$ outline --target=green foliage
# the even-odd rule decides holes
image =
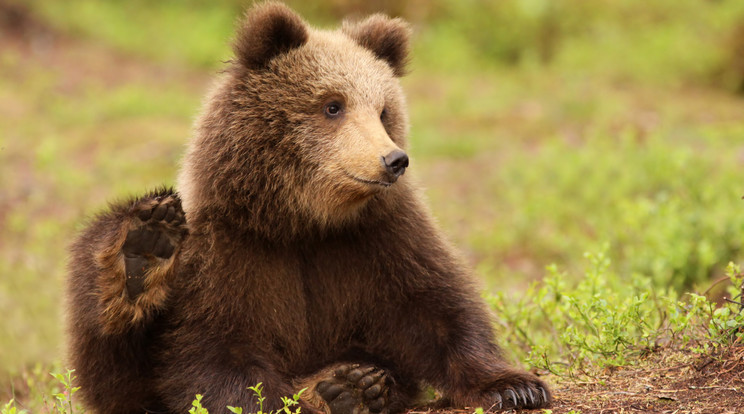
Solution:
[[[23,374],[24,384],[18,384],[20,388],[18,396],[10,398],[6,404],[0,407],[0,414],[18,414],[42,412],[52,414],[71,414],[84,412],[74,396],[81,387],[74,386],[75,377],[74,370],[67,370],[58,373],[58,368],[54,367],[55,371],[48,373],[47,368],[39,365],[32,370]],[[23,407],[22,410],[15,406]]]
[[[254,386],[248,388],[248,390],[253,391],[254,395],[257,399],[258,409],[255,414],[300,414],[299,400],[306,388],[299,391],[291,397],[282,396],[281,399],[283,407],[276,411],[264,412],[264,404],[265,398],[262,394],[263,388],[263,383],[259,383]],[[189,411],[189,414],[209,414],[208,410],[201,406],[202,395],[197,394],[195,399],[192,403],[192,407]],[[243,407],[226,406],[228,410],[233,413],[239,414],[243,414]]]
[[[744,138],[744,132],[728,126],[676,125],[673,112],[659,114],[671,125],[657,126],[649,133],[621,120],[632,104],[614,96],[581,96],[592,110],[580,136],[561,134],[535,142],[499,137],[487,140],[487,126],[469,125],[468,120],[504,112],[498,99],[511,100],[504,93],[479,86],[492,96],[488,102],[472,89],[477,86],[465,83],[459,92],[447,90],[445,102],[457,102],[462,94],[471,98],[463,115],[455,113],[448,116],[459,121],[453,126],[432,122],[435,116],[447,119],[445,106],[415,108],[412,136],[414,151],[432,159],[432,171],[446,171],[445,179],[459,180],[464,190],[440,185],[430,185],[429,192],[435,211],[448,231],[478,259],[480,272],[500,284],[540,277],[540,267],[533,264],[557,262],[574,274],[581,268],[576,253],[605,242],[609,242],[613,271],[625,275],[639,273],[651,276],[656,286],[672,286],[682,291],[704,284],[715,275],[720,274],[728,261],[739,257],[744,219],[740,185],[740,154],[725,149],[737,146],[736,141]],[[535,110],[546,113],[533,124],[553,122],[544,118],[573,119],[586,116],[568,111],[574,103],[554,103],[561,98],[554,97]],[[510,131],[506,125],[495,133],[518,136],[532,131],[521,129]],[[602,107],[609,102],[628,107],[620,110]],[[570,131],[577,127],[570,124],[558,127]],[[528,90],[524,100],[537,100]],[[457,140],[455,136],[480,138]],[[448,160],[461,153],[456,163]]]
[[[14,399],[12,399],[0,409],[0,414],[24,414],[27,412],[24,410],[20,410],[19,412],[15,406],[15,402]]]
[[[340,0],[331,3],[291,1],[291,5],[316,22],[327,22],[331,16],[367,14],[382,8],[389,13],[402,15],[417,23],[423,48],[419,52],[429,67],[464,69],[463,62],[476,62],[478,66],[551,64],[573,71],[601,73],[619,80],[635,79],[655,83],[675,83],[688,80],[709,84],[711,77],[722,77],[721,83],[738,87],[742,73],[733,73],[727,68],[741,64],[727,61],[735,53],[727,39],[735,36],[744,19],[744,5],[736,1],[704,2],[617,0],[599,2],[590,0],[435,0],[427,3],[380,1],[373,4],[357,0]],[[244,2],[229,0],[217,5],[197,0],[148,2],[140,0],[126,2],[83,0],[62,3],[48,0],[34,0],[30,3],[48,20],[61,29],[104,41],[124,51],[160,61],[173,61],[200,67],[215,67],[230,56],[229,44],[236,18],[245,6]],[[596,50],[602,50],[604,55],[598,58]]]
[[[522,245],[540,255],[562,259],[571,252],[580,251],[598,242],[607,241],[612,248],[611,256],[619,264],[616,270],[623,274],[642,273],[652,277],[656,286],[672,286],[680,290],[704,282],[730,258],[735,257],[740,248],[740,232],[744,227],[744,216],[739,212],[740,197],[736,179],[737,156],[723,157],[716,151],[698,150],[679,142],[672,144],[672,136],[652,136],[640,141],[628,135],[617,141],[593,138],[578,146],[555,140],[532,153],[504,165],[503,175],[495,178],[504,181],[491,184],[503,189],[501,196],[508,209],[501,210],[503,215],[512,216],[512,230],[495,238],[484,231],[475,231],[476,243],[484,249],[497,247],[501,242],[506,246]]]
[[[449,26],[451,31],[466,36],[472,50],[487,58],[510,64],[516,64],[526,59],[538,60],[546,62],[553,58],[559,37],[563,30],[562,25],[567,13],[562,13],[561,6],[564,2],[556,2],[548,0],[509,0],[496,2],[484,0],[466,0],[455,2],[442,2],[448,17],[442,24]]]
[[[711,2],[659,0],[652,2],[637,0],[615,0],[598,2],[590,0],[465,0],[461,1],[438,1],[430,6],[431,21],[423,34],[424,42],[447,46],[443,48],[425,48],[436,54],[424,56],[428,64],[447,67],[462,66],[463,61],[475,61],[482,65],[512,65],[516,66],[551,65],[570,71],[611,77],[617,80],[634,80],[659,84],[673,84],[685,81],[709,83],[713,76],[741,78],[741,73],[734,74],[722,68],[736,46],[725,40],[735,35],[744,18],[744,4],[734,1]],[[741,64],[737,61],[727,66]]]
[[[74,387],[73,382],[76,377],[71,374],[75,371],[68,369],[65,374],[59,373],[51,373],[52,376],[59,381],[63,388],[63,390],[52,395],[55,399],[54,406],[56,412],[62,414],[72,414],[76,411],[73,407],[73,396],[81,387]]]
[[[691,294],[682,299],[674,290],[654,287],[652,279],[635,273],[629,282],[610,272],[610,262],[605,249],[596,254],[586,253],[589,265],[583,278],[574,284],[569,283],[565,274],[558,271],[555,265],[548,266],[548,274],[542,282],[532,284],[521,299],[513,300],[503,293],[488,297],[489,301],[501,319],[506,338],[514,346],[506,348],[521,350],[520,355],[530,364],[562,376],[594,375],[609,367],[629,365],[640,356],[663,345],[691,346],[703,353],[711,346],[716,347],[728,345],[744,338],[744,316],[738,303],[718,305],[701,295]],[[742,287],[742,276],[737,266],[729,264],[728,275],[732,288],[738,290]]]
[[[240,9],[234,5],[215,7],[204,3],[194,2],[161,1],[157,2],[135,1],[120,2],[114,1],[80,0],[65,2],[42,0],[34,0],[33,4],[45,18],[61,29],[83,36],[100,39],[128,53],[138,54],[157,61],[168,61],[202,67],[215,67],[223,60],[229,58],[229,40],[234,29],[234,20]]]
[[[189,414],[208,414],[208,410],[203,407],[202,408],[201,401],[203,397],[201,394],[197,394],[194,401],[192,402],[192,406],[189,410]]]

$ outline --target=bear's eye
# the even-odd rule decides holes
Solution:
[[[385,118],[387,117],[387,113],[386,109],[383,109],[380,114],[380,120],[384,122]]]
[[[342,114],[343,109],[341,104],[338,102],[333,102],[327,103],[324,107],[324,114],[328,117],[333,118],[337,117]]]

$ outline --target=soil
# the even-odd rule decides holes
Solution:
[[[521,410],[520,413],[560,414],[565,413],[598,414],[629,413],[686,414],[744,414],[744,346],[735,346],[701,356],[689,350],[663,349],[638,361],[636,366],[619,368],[600,376],[582,380],[548,377],[548,381],[553,385],[554,402],[551,408],[546,410]],[[415,410],[408,414],[471,414],[473,409],[443,411]]]
[[[592,381],[563,383],[555,389],[556,401],[553,407],[553,413],[567,413],[573,410],[583,413],[738,413],[744,412],[744,347],[733,347],[705,356],[697,356],[687,350],[667,350],[639,362],[638,366],[622,368],[607,376]]]

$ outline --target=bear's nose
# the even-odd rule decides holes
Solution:
[[[383,162],[388,173],[392,175],[397,178],[399,176],[404,174],[405,170],[409,164],[409,159],[406,153],[400,150],[396,149],[383,157]]]

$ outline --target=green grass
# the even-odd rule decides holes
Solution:
[[[486,282],[487,293],[499,316],[501,339],[516,358],[563,375],[582,375],[607,366],[627,363],[656,344],[693,343],[703,351],[738,334],[742,322],[735,307],[721,307],[685,292],[702,292],[723,277],[728,262],[741,262],[744,209],[741,163],[744,156],[744,98],[734,95],[731,80],[744,75],[732,72],[730,34],[744,22],[744,3],[729,0],[720,2],[539,0],[471,1],[397,5],[416,25],[411,74],[403,80],[411,111],[411,171],[422,184],[437,219]],[[67,243],[88,215],[104,207],[107,201],[173,182],[192,122],[211,77],[229,55],[229,40],[241,6],[235,0],[219,4],[196,1],[133,2],[35,0],[30,3],[37,19],[63,33],[53,48],[33,54],[11,47],[0,49],[0,249],[0,397],[10,399],[10,388],[17,389],[20,406],[35,412],[52,405],[59,387],[47,373],[63,371],[62,305]],[[342,1],[336,5],[294,2],[314,22],[361,8],[360,1]],[[719,301],[725,290],[721,283],[707,295]],[[494,23],[481,7],[492,7],[501,24]],[[555,332],[570,332],[579,343]],[[593,252],[587,269],[586,251]]]
[[[123,52],[158,61],[167,61],[179,64],[210,68],[218,67],[220,61],[229,58],[229,42],[233,33],[235,21],[239,14],[236,7],[216,7],[194,1],[162,1],[156,2],[134,1],[123,2],[113,1],[77,0],[70,2],[35,0],[36,10],[46,19],[60,29],[75,35],[94,38]]]

